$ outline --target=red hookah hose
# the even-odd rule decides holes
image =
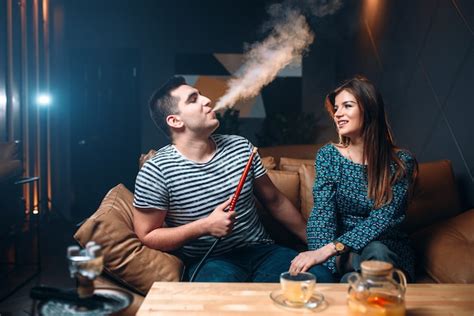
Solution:
[[[254,156],[257,152],[258,148],[254,147],[249,157],[248,161],[239,181],[237,188],[232,198],[228,211],[234,211],[239,197],[247,176],[252,164]],[[193,282],[196,276],[205,260],[209,257],[218,243],[222,239],[219,236],[214,242],[198,264],[193,272],[192,276],[190,277],[189,282]]]
[[[250,155],[249,159],[241,177],[236,190],[232,198],[228,211],[234,211],[241,191],[246,180],[247,175],[251,167],[253,160],[254,156],[257,152],[258,148],[255,147]]]

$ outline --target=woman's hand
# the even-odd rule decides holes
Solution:
[[[331,256],[335,254],[334,246],[331,243],[319,249],[310,251],[302,252],[291,261],[291,265],[289,271],[292,275],[300,272],[304,272],[310,269],[312,266],[323,263],[328,260]]]

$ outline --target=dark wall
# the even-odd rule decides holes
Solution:
[[[153,124],[149,116],[147,102],[150,94],[175,72],[175,57],[180,54],[234,53],[243,51],[244,41],[252,42],[258,39],[257,29],[265,12],[266,1],[182,1],[178,2],[146,0],[138,1],[116,0],[112,1],[100,0],[69,1],[53,0],[52,5],[55,18],[54,31],[55,36],[54,47],[53,82],[62,103],[55,113],[54,172],[56,192],[54,205],[68,217],[79,220],[92,212],[109,188],[119,182],[125,183],[132,190],[139,155],[151,148],[159,148],[169,142]],[[118,94],[116,101],[103,102],[109,90],[116,94],[113,87],[120,87],[125,81],[107,84],[106,76],[103,72],[126,53],[130,51],[129,64],[136,73],[136,78],[127,80],[138,87],[136,100],[127,101],[133,112],[127,112],[128,121],[115,116],[117,107],[121,105]],[[120,136],[121,145],[127,152],[118,150],[106,136],[118,124],[122,130],[130,132],[128,136]],[[104,167],[112,164],[110,159],[115,159],[116,170],[113,177],[104,173]],[[135,171],[131,176],[124,166],[130,166],[130,160]],[[134,138],[134,131],[140,133]]]
[[[335,138],[335,129],[323,109],[324,95],[343,80],[356,74],[363,74],[376,83],[384,95],[390,119],[398,145],[414,152],[420,162],[441,159],[451,159],[466,204],[474,206],[474,151],[467,119],[473,116],[472,102],[468,95],[473,82],[474,58],[473,54],[474,2],[468,0],[364,1],[348,0],[335,15],[319,19],[311,18],[310,23],[317,37],[303,61],[302,96],[302,110],[315,113],[318,121],[318,142],[326,142]],[[132,1],[119,0],[113,1],[70,1],[52,0],[53,6],[59,10],[56,15],[63,17],[63,35],[55,41],[56,55],[60,61],[56,66],[56,83],[69,91],[68,59],[72,51],[95,50],[113,56],[118,51],[130,50],[134,52],[138,77],[138,95],[134,108],[139,114],[139,126],[126,126],[140,130],[136,156],[150,148],[159,148],[169,141],[155,127],[149,117],[146,103],[153,90],[175,73],[176,55],[183,54],[238,53],[243,51],[244,43],[251,43],[263,38],[258,29],[267,18],[265,7],[274,1],[156,1],[152,0]]]
[[[322,125],[319,141],[326,141],[334,137],[334,130],[322,109],[322,101],[329,85],[335,87],[342,80],[357,74],[363,74],[376,83],[384,97],[397,144],[412,151],[420,162],[447,159],[451,160],[463,199],[468,206],[474,206],[474,157],[473,134],[468,120],[474,115],[474,108],[471,95],[474,79],[474,57],[473,40],[474,18],[474,2],[469,0],[419,1],[364,1],[357,10],[348,11],[344,8],[325,26],[329,34],[315,44],[304,65],[304,108],[320,114]]]
[[[470,1],[415,1],[411,7],[402,6],[399,2],[393,3],[392,14],[387,30],[374,41],[380,56],[381,66],[372,72],[386,96],[394,131],[399,144],[412,150],[421,162],[443,159],[451,160],[463,199],[469,207],[474,206],[474,148],[468,119],[474,115],[473,101],[470,95],[474,80],[474,51],[473,46],[474,2]]]
[[[67,29],[66,43],[68,48],[96,47],[113,55],[114,49],[126,47],[136,48],[141,56],[140,79],[140,109],[142,113],[142,137],[141,146],[143,150],[160,147],[169,141],[154,126],[149,117],[146,103],[153,90],[160,86],[166,79],[175,74],[175,56],[181,53],[190,54],[229,53],[243,52],[244,42],[254,42],[258,36],[257,30],[265,13],[265,5],[271,1],[254,1],[250,0],[240,1],[155,1],[151,0],[133,1],[120,0],[116,1],[61,1],[57,1],[64,4]]]
[[[246,0],[244,1],[184,1],[173,3],[161,3],[153,9],[154,14],[145,18],[149,26],[141,34],[143,46],[142,93],[141,98],[143,102],[142,115],[142,150],[146,151],[150,148],[159,148],[169,142],[161,132],[157,130],[150,119],[146,102],[153,91],[163,83],[166,79],[175,74],[176,56],[182,54],[239,53],[243,51],[244,43],[257,41],[258,31],[262,18],[265,14],[265,5],[270,1],[258,1]]]

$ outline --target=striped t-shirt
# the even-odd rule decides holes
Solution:
[[[253,148],[252,144],[243,137],[232,135],[211,135],[216,145],[216,151],[211,160],[205,163],[197,163],[189,160],[179,153],[173,144],[162,148],[150,159],[143,166],[137,176],[135,187],[134,206],[138,208],[153,208],[167,211],[165,222],[168,227],[177,227],[208,216],[217,206],[227,200],[235,191]],[[250,169],[236,205],[236,217],[233,230],[228,236],[224,237],[214,250],[213,255],[222,254],[232,249],[250,243],[269,243],[273,242],[265,230],[258,217],[253,192],[253,180],[267,173],[257,153]],[[216,238],[210,235],[201,237],[186,244],[181,250],[186,256],[201,256],[207,251]]]

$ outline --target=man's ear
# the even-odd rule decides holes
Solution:
[[[172,114],[174,115],[169,115],[166,117],[166,121],[168,125],[172,128],[181,128],[184,124],[182,120],[180,119],[179,115],[178,115]]]

